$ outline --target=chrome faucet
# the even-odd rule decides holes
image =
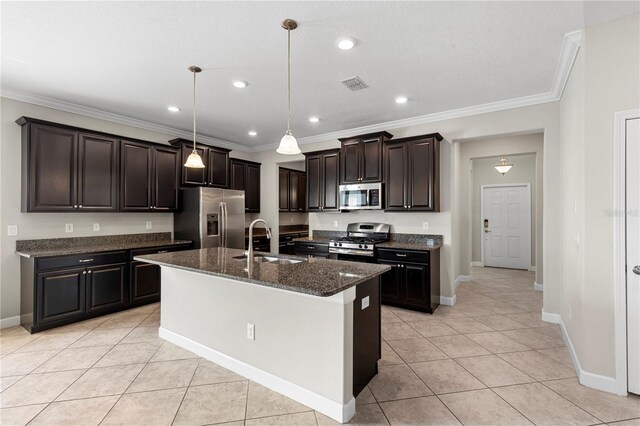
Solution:
[[[245,253],[247,256],[247,266],[249,269],[249,266],[253,260],[254,255],[253,254],[254,251],[253,246],[253,230],[254,226],[258,223],[263,223],[266,229],[267,237],[269,239],[271,239],[271,232],[269,227],[267,223],[264,219],[256,219],[250,224],[249,229],[249,242],[248,249]]]

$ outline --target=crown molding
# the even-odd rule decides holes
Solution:
[[[335,140],[339,138],[424,124],[482,114],[558,101],[560,100],[582,42],[582,29],[565,34],[551,89],[549,92],[435,113],[407,118],[305,137],[298,139],[298,144],[302,145]],[[192,138],[192,133],[187,131],[124,116],[64,101],[42,96],[7,90],[2,90],[2,96],[12,99],[55,109],[121,124],[187,139]],[[277,143],[251,147],[201,134],[197,140],[204,143],[246,152],[259,152],[277,149]]]
[[[194,137],[192,132],[183,130],[129,117],[93,108],[59,100],[53,98],[16,91],[3,89],[1,96],[7,98],[23,102],[98,119],[146,130],[186,139],[190,140]],[[200,143],[248,152],[252,151],[252,149],[240,144],[200,134],[199,134],[196,140]]]

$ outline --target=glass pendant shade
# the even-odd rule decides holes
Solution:
[[[190,168],[205,168],[205,166],[201,158],[195,149],[189,156],[186,161],[184,165],[185,167]]]
[[[497,171],[503,175],[505,175],[513,166],[513,164],[509,163],[507,163],[507,158],[503,157],[498,164],[493,167],[497,170]]]
[[[301,152],[298,146],[297,141],[291,132],[287,132],[281,140],[276,152],[280,154],[291,155],[300,154]]]

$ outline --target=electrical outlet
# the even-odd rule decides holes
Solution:
[[[338,228],[339,225],[337,220],[334,220],[333,224],[334,228]]]
[[[247,338],[251,340],[255,340],[255,325],[250,323],[247,323]]]
[[[363,310],[370,306],[370,301],[369,296],[367,296],[362,299],[361,308],[361,310]]]
[[[146,229],[152,229],[152,223],[151,221],[147,221],[146,224]]]
[[[428,222],[423,222],[423,230],[428,230]]]
[[[8,225],[7,230],[7,235],[10,236],[17,236],[18,234],[18,226],[16,225]]]
[[[94,223],[93,226],[93,231],[97,232],[100,231],[100,224],[98,223]]]
[[[73,224],[65,224],[65,232],[68,233],[72,233],[73,231]]]

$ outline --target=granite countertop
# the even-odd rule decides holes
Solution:
[[[376,248],[404,249],[408,250],[429,251],[438,249],[442,247],[442,243],[430,244],[418,242],[414,242],[396,241],[392,240],[385,242],[376,244]]]
[[[224,248],[208,248],[204,249],[138,256],[133,259],[144,262],[247,282],[315,296],[327,297],[338,293],[390,270],[390,266],[355,262],[349,262],[317,258],[305,258],[293,256],[276,255],[281,258],[301,259],[303,262],[292,264],[283,264],[264,262],[254,262],[252,271],[245,271],[247,264],[246,259],[232,259],[243,254],[244,250]]]
[[[93,237],[82,237],[53,239],[31,240],[21,240],[16,242],[16,253],[22,257],[33,258],[67,255],[83,253],[93,253],[113,251],[188,244],[193,241],[171,239],[171,233],[150,233],[148,234],[139,234],[117,235]]]

